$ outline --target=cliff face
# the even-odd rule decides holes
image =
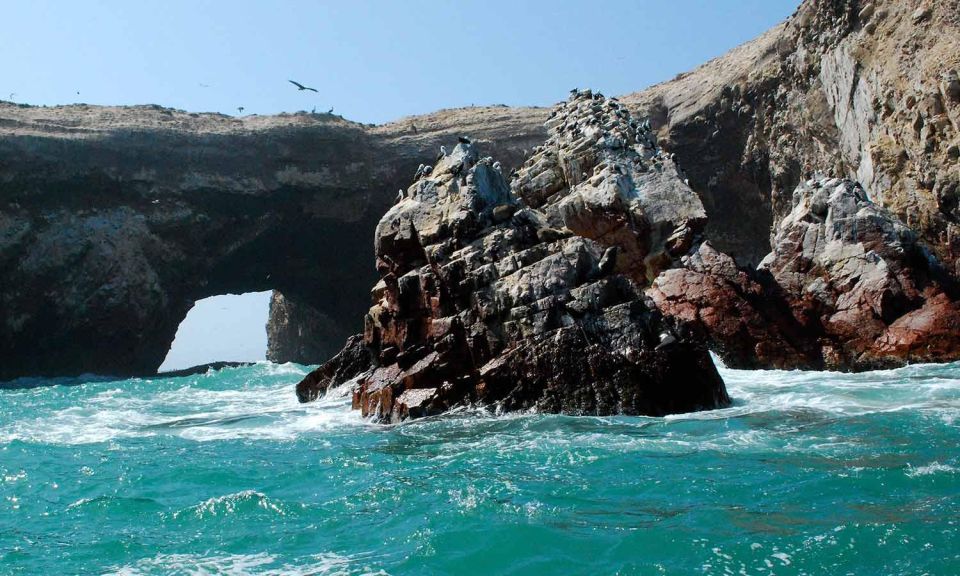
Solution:
[[[907,2],[892,0],[806,0],[789,20],[757,39],[674,80],[623,98],[637,114],[651,116],[665,148],[675,153],[711,217],[707,234],[718,249],[735,255],[739,262],[756,265],[769,250],[776,224],[790,212],[792,190],[815,174],[859,180],[871,198],[917,231],[956,274],[958,254],[958,131],[960,116],[960,2],[953,0]]]
[[[903,365],[907,362],[941,362],[955,360],[960,354],[960,310],[956,304],[956,286],[940,262],[917,238],[917,233],[869,199],[861,186],[835,178],[805,181],[793,194],[793,209],[779,224],[772,249],[756,270],[738,269],[732,259],[706,243],[684,259],[684,266],[666,271],[656,279],[649,293],[661,311],[678,322],[697,339],[706,341],[730,366],[745,368],[763,367],[848,370],[860,370]]]
[[[338,342],[361,327],[358,318],[367,304],[366,290],[373,277],[371,232],[401,185],[410,179],[419,163],[464,130],[500,154],[506,167],[520,164],[525,150],[543,139],[544,110],[496,108],[453,110],[372,128],[330,116],[305,114],[237,119],[216,115],[189,114],[154,107],[106,108],[79,106],[46,109],[0,104],[0,267],[4,271],[0,294],[0,378],[83,373],[136,374],[154,372],[165,356],[178,325],[195,300],[211,295],[276,289],[287,306],[274,306],[276,322],[271,323],[271,345],[277,359],[315,360],[330,351],[322,342]],[[323,319],[321,342],[305,325],[317,327],[316,317]],[[295,349],[301,337],[315,343]]]

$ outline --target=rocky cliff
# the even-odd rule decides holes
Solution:
[[[359,125],[333,116],[305,114],[238,118],[146,107],[112,108],[81,106],[37,108],[0,103],[0,260],[5,278],[0,290],[0,379],[25,374],[69,374],[86,371],[124,373],[149,372],[160,363],[180,320],[196,299],[225,292],[276,289],[270,329],[272,359],[318,362],[333,352],[368,306],[364,291],[373,279],[371,230],[421,162],[463,133],[510,171],[546,138],[547,109],[475,108],[446,111],[378,126]],[[790,19],[758,38],[676,79],[621,98],[636,118],[649,117],[664,149],[674,154],[708,216],[705,233],[713,246],[750,270],[770,252],[779,224],[793,210],[792,193],[801,183],[817,175],[857,180],[872,201],[911,230],[952,276],[957,276],[960,91],[960,0],[805,0]],[[599,234],[623,234],[614,227]]]
[[[0,103],[0,292],[0,378],[81,373],[141,374],[155,371],[164,358],[178,326],[195,300],[211,295],[275,289],[283,296],[274,299],[271,345],[275,358],[316,362],[334,352],[345,337],[358,329],[373,271],[372,231],[401,185],[409,181],[420,161],[464,130],[498,154],[507,170],[522,163],[525,151],[543,140],[546,110],[495,107],[447,111],[382,126],[364,126],[332,116],[305,114],[241,118],[187,113],[155,107],[111,108],[81,106],[41,108]]]
[[[707,220],[698,196],[684,184],[671,160],[659,151],[647,128],[633,119],[621,104],[585,90],[555,108],[547,122],[551,135],[508,183],[494,158],[481,158],[473,144],[465,140],[413,184],[379,222],[374,239],[380,280],[372,290],[373,305],[366,315],[364,336],[351,338],[343,351],[300,383],[297,395],[306,402],[352,379],[353,405],[365,415],[388,421],[440,413],[454,406],[481,404],[504,410],[534,410],[583,414],[664,414],[725,406],[730,400],[704,345],[678,338],[641,291],[643,287],[690,248]]]
[[[730,366],[748,368],[762,367],[855,370],[898,366],[908,362],[941,362],[955,360],[960,354],[960,308],[956,305],[957,286],[935,255],[918,238],[916,232],[869,199],[864,189],[854,182],[837,179],[819,179],[802,183],[793,195],[793,209],[778,225],[773,248],[756,270],[737,267],[733,259],[705,243],[685,258],[682,266],[662,273],[648,292],[663,313],[678,322],[691,337],[707,342]]]
[[[960,3],[956,0],[805,0],[788,21],[735,50],[669,82],[623,98],[637,115],[650,116],[665,148],[675,153],[702,199],[710,219],[707,234],[718,249],[734,255],[740,263],[756,265],[769,250],[775,225],[791,211],[792,192],[800,183],[817,174],[858,180],[875,201],[914,229],[956,274],[958,253],[957,245],[960,119]]]

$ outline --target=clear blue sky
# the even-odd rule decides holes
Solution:
[[[335,108],[335,112],[355,121],[378,123],[443,108],[475,104],[548,105],[564,98],[571,87],[590,87],[611,95],[636,91],[690,69],[762,33],[791,14],[800,0],[632,0],[601,1],[539,0],[328,1],[100,0],[13,0],[4,4],[0,33],[0,98],[33,104],[158,104],[197,112],[212,111],[234,114],[243,105],[246,114]],[[262,292],[241,298],[217,297],[201,302],[184,321],[164,368],[178,368],[214,360],[262,360],[269,295]],[[299,92],[286,80],[292,79],[317,88],[321,93]]]
[[[189,110],[235,113],[238,106],[259,114],[334,107],[337,113],[361,122],[385,122],[405,115],[470,104],[548,105],[562,98],[572,86],[589,86],[609,94],[624,94],[670,78],[759,34],[791,14],[800,0],[622,0],[603,2],[556,0],[311,1],[115,0],[19,0],[4,3],[0,37],[0,99],[16,92],[15,100],[28,103],[157,104]],[[293,79],[317,88],[320,94],[297,92],[286,80]]]

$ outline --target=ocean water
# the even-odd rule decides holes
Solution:
[[[855,375],[820,373],[722,370],[735,404],[730,409],[662,418],[623,417],[605,418],[527,414],[502,416],[472,410],[391,427],[364,422],[342,397],[299,406],[292,391],[306,367],[264,363],[182,378],[42,381],[49,386],[0,390],[0,574],[346,575],[351,574],[960,574],[960,365],[923,366]]]

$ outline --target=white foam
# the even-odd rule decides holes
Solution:
[[[812,442],[821,447],[843,444],[844,438],[786,439],[767,422],[798,429],[829,419],[905,410],[929,415],[939,423],[956,426],[960,410],[960,365],[922,365],[860,374],[769,370],[747,371],[719,368],[734,403],[730,408],[656,418],[611,418],[545,419],[535,414],[498,415],[486,410],[462,409],[440,419],[442,429],[461,428],[472,432],[457,443],[483,448],[485,442],[509,443],[502,450],[536,449],[546,443],[560,449],[596,440],[611,449],[681,452],[708,449],[731,451],[759,446],[781,449],[809,449]],[[314,403],[298,404],[293,387],[306,373],[304,366],[263,362],[251,367],[226,369],[182,378],[105,382],[8,392],[0,397],[0,412],[12,417],[0,425],[0,445],[14,441],[69,445],[108,442],[134,437],[168,435],[199,442],[241,439],[283,441],[330,431],[373,426],[349,407],[350,395],[332,394]],[[684,422],[695,420],[725,421],[734,419],[751,419],[748,427],[709,427],[692,436]],[[403,435],[436,434],[436,418],[391,428]],[[496,431],[519,424],[532,434],[505,438]],[[565,456],[576,461],[590,462],[595,453],[570,451]],[[437,462],[457,456],[441,450]],[[490,434],[472,434],[489,428]]]
[[[119,576],[172,575],[204,576],[211,575],[234,576],[304,576],[308,575],[325,576],[373,575],[387,574],[381,570],[374,571],[367,567],[358,565],[357,561],[347,557],[332,553],[325,553],[312,556],[303,562],[295,564],[283,562],[274,555],[266,553],[257,554],[218,554],[210,555],[188,554],[159,554],[155,557],[144,559],[127,566],[112,568],[104,574]]]
[[[39,443],[72,445],[105,442],[126,438],[171,435],[200,442],[235,439],[290,440],[303,434],[338,428],[366,425],[357,413],[349,409],[349,398],[332,397],[308,404],[299,404],[293,386],[306,374],[303,368],[293,364],[275,365],[263,362],[255,367],[235,369],[248,371],[233,374],[250,374],[234,386],[224,389],[215,372],[183,378],[148,381],[131,380],[118,387],[115,382],[86,384],[61,390],[57,398],[51,390],[45,391],[52,405],[73,404],[65,408],[39,409],[35,417],[17,419],[7,424],[0,424],[0,444],[16,440]]]
[[[940,473],[957,474],[958,469],[948,464],[942,464],[936,461],[935,461],[928,465],[917,467],[909,467],[905,474],[910,477],[918,477],[931,475]]]

